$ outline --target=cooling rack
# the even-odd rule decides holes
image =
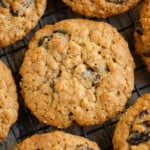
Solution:
[[[84,17],[72,12],[71,9],[66,6],[59,0],[49,0],[48,5],[46,11],[44,15],[41,19],[36,27],[22,40],[6,48],[0,48],[0,59],[4,61],[12,71],[16,82],[19,96],[19,101],[20,107],[19,112],[19,116],[18,120],[13,126],[10,130],[8,137],[4,141],[0,143],[0,150],[9,150],[17,143],[21,141],[27,137],[32,135],[35,133],[41,133],[49,131],[55,130],[56,128],[42,124],[36,119],[24,105],[23,100],[20,93],[20,89],[19,85],[20,77],[18,73],[21,64],[23,60],[24,54],[27,48],[28,42],[36,30],[37,30],[46,24],[52,24],[61,20],[69,18],[84,18]],[[128,41],[131,52],[134,58],[136,64],[135,75],[135,82],[134,89],[132,93],[132,96],[125,107],[127,108],[133,104],[137,98],[145,93],[150,91],[150,81],[149,74],[146,69],[146,67],[141,60],[135,53],[134,50],[133,39],[133,35],[134,25],[138,15],[140,4],[136,8],[129,12],[122,15],[115,16],[104,19],[89,18],[89,19],[100,21],[104,21],[109,23],[118,29],[118,30],[125,38]],[[109,121],[104,123],[104,124],[91,127],[83,127],[76,125],[78,124],[74,124],[69,128],[65,129],[65,131],[76,135],[80,135],[97,142],[103,150],[113,150],[112,143],[112,138],[115,126],[118,120],[118,116],[114,119]]]

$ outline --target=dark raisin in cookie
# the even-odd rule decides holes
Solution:
[[[136,101],[134,105],[130,107],[127,111],[121,118],[118,124],[117,125],[114,135],[113,142],[114,146],[114,150],[121,150],[119,149],[128,150],[149,150],[150,148],[150,94],[145,94]]]

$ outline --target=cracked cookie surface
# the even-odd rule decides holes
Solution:
[[[44,123],[62,128],[70,126],[75,121],[81,125],[93,125],[101,123],[109,119],[114,117],[122,111],[130,95],[133,88],[134,77],[133,73],[134,67],[134,63],[128,47],[127,43],[119,33],[113,27],[106,23],[103,23],[80,19],[72,19],[68,20],[62,21],[53,25],[48,25],[37,31],[29,44],[29,48],[27,51],[22,65],[20,71],[22,77],[21,81],[22,95],[27,106],[38,119]]]
[[[1,60],[0,63],[0,140],[2,140],[6,137],[11,126],[17,119],[18,113],[18,108],[17,95],[16,86],[13,78],[11,72]]]
[[[86,16],[91,17],[100,17],[105,18],[114,15],[120,14],[128,11],[135,7],[141,0],[61,0],[65,3],[72,8],[72,10]]]
[[[38,134],[34,135],[29,138],[28,138],[16,146],[17,147],[13,149],[15,150],[50,150],[100,150],[96,143],[89,140],[80,136],[72,135],[71,134],[60,131],[54,131],[50,133],[40,134]]]
[[[150,27],[149,29],[150,25],[150,1],[148,0],[144,0],[141,8],[140,13],[139,19],[135,26],[135,31],[134,35],[135,39],[135,49],[137,53],[138,54],[140,55],[147,66],[147,67],[150,72]]]
[[[118,124],[117,125],[114,135],[113,142],[114,146],[114,150],[122,149],[125,150],[149,150],[150,146],[150,94],[145,94],[136,101],[134,105],[130,107],[127,111],[121,118]]]
[[[20,40],[33,28],[34,28],[40,18],[43,14],[46,7],[46,0],[5,0],[1,0],[0,3],[0,47],[5,47],[16,42],[16,41]]]

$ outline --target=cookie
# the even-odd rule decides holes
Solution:
[[[0,140],[2,140],[6,137],[11,126],[16,120],[18,116],[18,106],[17,97],[16,86],[13,78],[11,72],[1,60],[0,63]]]
[[[150,25],[150,1],[148,0],[144,0],[142,6],[141,10],[140,11],[140,15],[139,20],[136,24],[134,36],[135,38],[135,49],[137,53],[138,54],[140,55],[147,66],[147,67],[150,72],[150,27],[149,29]]]
[[[39,120],[47,124],[61,128],[69,127],[74,121],[81,125],[93,125],[105,122],[107,120],[114,117],[122,111],[130,95],[133,88],[134,78],[134,63],[127,44],[123,37],[119,34],[115,28],[108,24],[103,22],[98,22],[80,19],[69,19],[57,23],[53,25],[47,25],[35,33],[35,34],[29,44],[29,48],[26,53],[23,63],[20,70],[22,94],[26,105]]]
[[[22,39],[37,23],[40,18],[43,14],[46,7],[46,0],[1,0],[0,3],[0,47],[5,47],[16,42],[17,41]]]
[[[54,131],[50,133],[40,134],[36,134],[32,136],[31,137],[26,139],[15,147],[14,150],[100,150],[100,149],[95,142],[93,142],[85,138],[67,133],[60,131]]]
[[[85,16],[92,17],[100,17],[105,18],[110,16],[119,14],[124,13],[130,10],[136,6],[141,0],[81,0],[63,0],[63,2],[67,5],[72,8],[72,10],[81,14]]]
[[[127,111],[121,118],[115,130],[114,135],[113,142],[114,146],[114,150],[149,150],[150,148],[150,94],[145,94],[136,101],[134,105],[130,107]]]

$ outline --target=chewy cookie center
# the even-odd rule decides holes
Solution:
[[[147,141],[150,140],[150,111],[148,110],[144,110],[140,112],[134,121],[133,127],[132,125],[129,135],[129,138],[126,140],[132,145],[137,145],[139,144]]]
[[[95,53],[87,52],[79,45],[84,45],[84,41],[82,44],[77,43],[77,40],[76,42],[71,39],[71,35],[64,30],[56,30],[51,33],[51,34],[43,36],[43,37],[39,39],[38,44],[39,47],[44,47],[47,53],[53,52],[52,53],[51,57],[52,56],[55,63],[59,66],[59,70],[57,70],[58,74],[57,73],[57,78],[65,78],[62,76],[68,76],[68,80],[69,78],[71,82],[73,80],[76,78],[79,82],[85,89],[96,88],[96,87],[100,82],[101,78],[105,75],[110,72],[109,68],[107,64],[104,59],[100,55],[100,51],[95,49]],[[93,60],[94,56],[92,55],[97,55],[97,60]],[[87,53],[91,53],[91,56],[87,58]],[[55,84],[55,82],[53,82],[53,87]],[[64,42],[62,44],[61,40],[62,41]]]

